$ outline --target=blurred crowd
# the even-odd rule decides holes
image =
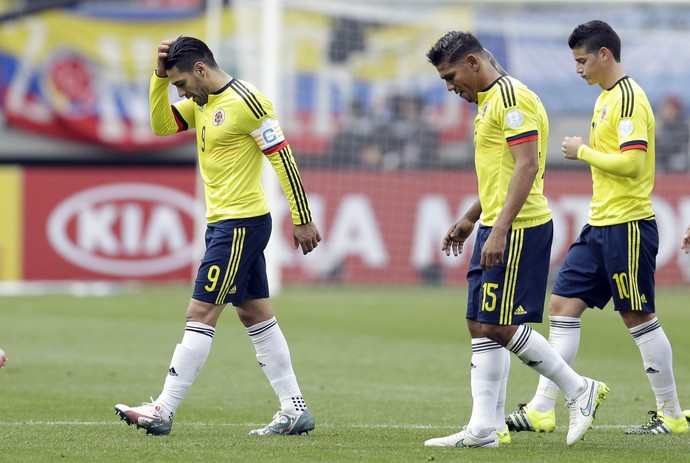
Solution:
[[[360,101],[354,99],[343,119],[342,126],[331,142],[330,149],[324,159],[324,163],[331,166],[370,169],[413,169],[435,167],[438,163],[438,149],[439,139],[438,134],[427,120],[424,113],[425,105],[422,96],[412,94],[392,95],[378,113],[373,111]]]

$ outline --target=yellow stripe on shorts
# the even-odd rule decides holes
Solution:
[[[639,222],[636,221],[628,223],[628,284],[629,286],[628,291],[630,296],[631,306],[631,310],[636,311],[642,311],[642,302],[639,290],[638,283],[639,260],[640,254],[640,235]]]
[[[524,229],[511,230],[510,246],[506,266],[506,273],[504,278],[503,293],[499,318],[499,324],[504,325],[508,325],[512,324],[512,319],[515,293],[521,254],[524,242]]]
[[[233,229],[233,238],[230,255],[227,268],[225,272],[224,278],[215,303],[219,305],[224,303],[224,300],[234,283],[241,257],[246,234],[246,228],[244,227]]]

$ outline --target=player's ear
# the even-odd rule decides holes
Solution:
[[[479,58],[474,54],[468,54],[466,58],[466,60],[467,64],[472,71],[474,71],[478,70],[479,66]]]
[[[606,59],[611,58],[611,53],[609,49],[605,47],[601,47],[599,50],[599,58],[602,59]]]
[[[206,66],[201,62],[199,61],[195,63],[194,68],[194,73],[197,73],[202,76],[205,74],[206,70]]]

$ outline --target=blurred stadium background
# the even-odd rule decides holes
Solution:
[[[24,283],[70,281],[190,281],[198,258],[195,235],[203,230],[195,164],[195,146],[188,134],[166,138],[154,137],[148,123],[148,84],[160,39],[186,34],[207,40],[225,71],[256,84],[274,101],[281,124],[296,155],[324,241],[318,250],[305,258],[291,247],[287,206],[277,191],[273,213],[278,231],[270,248],[274,286],[329,283],[347,285],[463,285],[468,256],[444,258],[439,242],[448,227],[474,199],[476,184],[472,167],[472,121],[476,108],[447,91],[424,54],[445,31],[461,29],[473,31],[509,71],[542,96],[550,116],[551,135],[545,187],[554,212],[556,232],[552,260],[554,272],[586,218],[591,185],[588,169],[562,159],[559,148],[563,135],[587,135],[591,110],[600,88],[590,88],[577,76],[566,40],[575,25],[596,18],[608,21],[622,35],[624,69],[644,86],[657,114],[658,175],[654,201],[661,235],[658,281],[661,285],[683,285],[690,281],[690,259],[678,250],[679,237],[690,221],[690,196],[687,112],[690,102],[687,78],[690,62],[690,6],[689,2],[559,1],[488,1],[218,0],[22,1],[0,0],[0,278],[6,289]],[[266,181],[269,191],[276,192],[269,170]]]

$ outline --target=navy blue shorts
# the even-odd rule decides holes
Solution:
[[[582,299],[590,307],[603,308],[612,297],[615,310],[630,310],[655,313],[654,299],[655,291],[654,276],[659,243],[659,238],[656,220],[650,219],[609,226],[584,226],[577,240],[571,245],[556,280],[552,293],[562,297]]]
[[[538,323],[542,321],[549,270],[549,266],[554,224],[550,221],[542,225],[523,229],[512,229],[508,232],[503,264],[482,272],[480,264],[481,250],[493,228],[484,226],[479,227],[467,276],[468,284],[468,298],[466,318],[487,324],[502,325],[517,325],[530,322]]]
[[[206,250],[196,277],[193,295],[194,299],[218,305],[229,303],[240,305],[244,300],[270,297],[266,271],[266,262],[263,252],[271,236],[272,222],[270,214],[258,217],[226,220],[208,225],[205,236]]]

